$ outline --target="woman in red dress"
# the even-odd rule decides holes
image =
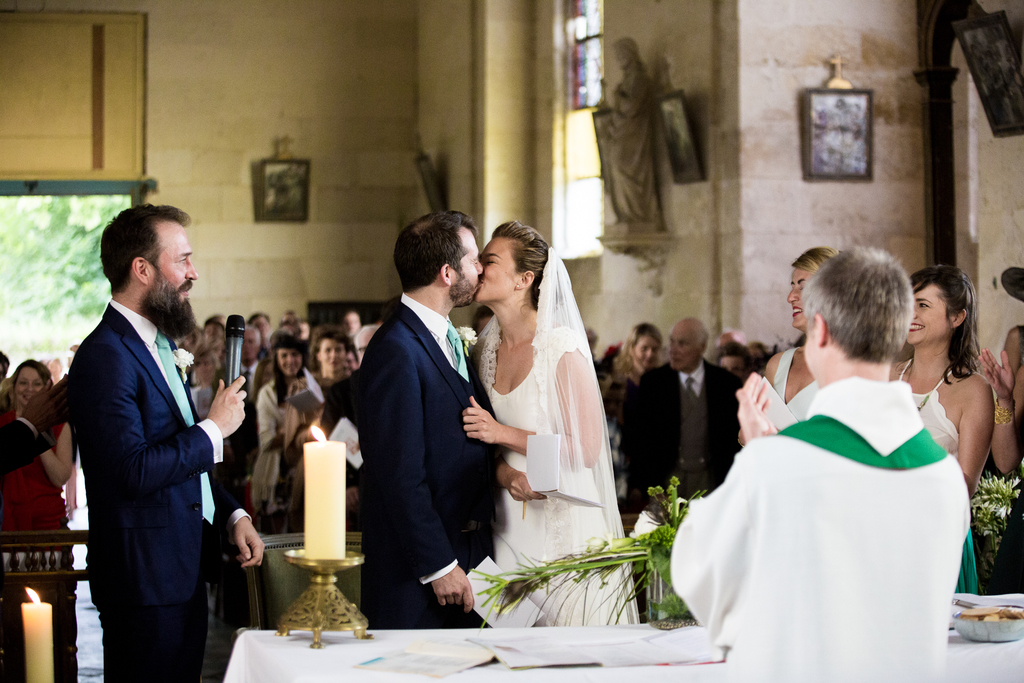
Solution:
[[[4,506],[3,531],[52,530],[59,529],[66,516],[65,502],[62,496],[62,487],[69,479],[73,468],[72,447],[70,430],[63,424],[52,429],[57,440],[57,447],[43,452],[28,465],[3,476],[2,485]],[[13,376],[14,410],[0,416],[0,427],[20,417],[28,401],[49,382],[51,374],[45,365],[34,360],[27,360],[19,365]]]

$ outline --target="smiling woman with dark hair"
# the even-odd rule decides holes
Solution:
[[[917,271],[911,277],[914,294],[914,314],[906,341],[915,349],[911,360],[893,365],[891,378],[909,383],[923,423],[937,444],[956,458],[963,472],[970,496],[976,489],[989,452],[994,426],[994,404],[990,387],[979,373],[978,357],[976,295],[971,279],[959,267],[936,265]],[[957,592],[978,593],[977,573],[972,538],[968,532]]]

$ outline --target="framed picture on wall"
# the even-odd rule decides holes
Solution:
[[[664,127],[665,137],[674,183],[679,184],[698,182],[704,180],[699,157],[686,112],[684,92],[679,90],[659,97],[659,109]]]
[[[254,213],[256,222],[304,222],[308,221],[309,198],[310,161],[298,159],[267,159],[259,162],[254,174]]]
[[[1000,137],[1024,134],[1024,77],[1021,72],[1021,61],[1014,43],[1005,10],[990,14],[951,23],[963,52],[994,136]]]
[[[872,134],[872,90],[814,88],[805,90],[803,100],[803,162],[804,180],[871,181],[873,169]]]

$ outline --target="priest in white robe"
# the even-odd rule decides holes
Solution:
[[[925,681],[940,678],[945,668],[950,608],[969,522],[969,498],[960,467],[926,433],[907,384],[888,381],[890,364],[904,343],[912,316],[913,295],[906,274],[891,256],[878,250],[856,249],[839,254],[824,265],[804,290],[805,315],[810,322],[805,359],[821,389],[810,408],[809,419],[775,435],[763,412],[767,400],[753,377],[739,393],[741,427],[746,441],[723,485],[705,499],[696,501],[677,535],[672,555],[673,587],[708,631],[716,654],[725,658],[732,681]]]

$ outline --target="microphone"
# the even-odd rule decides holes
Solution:
[[[229,385],[240,375],[241,353],[245,328],[245,319],[240,315],[232,315],[227,318],[226,329],[226,349],[227,353],[225,386]]]

